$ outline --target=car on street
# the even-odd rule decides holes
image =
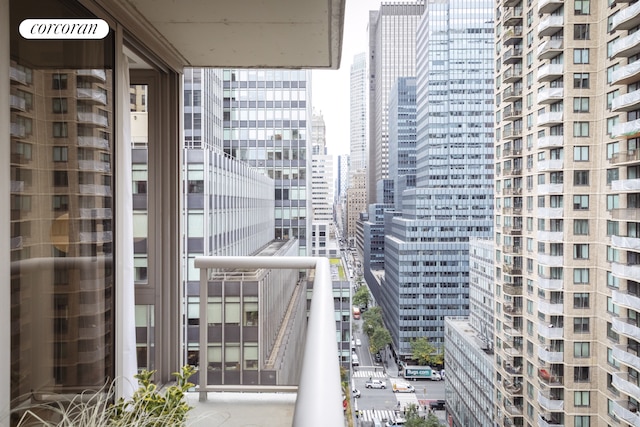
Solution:
[[[415,389],[412,385],[401,382],[397,382],[392,385],[392,388],[393,392],[398,393],[415,393]]]
[[[358,338],[356,338],[355,342],[356,346],[361,346],[361,344],[362,344],[360,339]]]
[[[405,426],[406,422],[407,421],[403,418],[397,418],[396,420],[390,421],[385,424],[386,426],[386,427]]]
[[[361,397],[361,393],[360,390],[354,388],[352,391],[352,396],[355,398],[359,398]]]
[[[433,381],[440,381],[444,379],[442,377],[438,372],[434,371],[433,371],[430,379]]]
[[[366,388],[375,389],[373,388],[380,389],[385,389],[387,384],[383,381],[378,379],[371,379],[367,381],[366,380],[365,386]]]
[[[431,401],[429,405],[430,409],[435,410],[445,410],[446,401],[444,400],[434,400],[436,401]]]
[[[381,353],[377,353],[374,355],[375,361],[375,362],[379,362],[378,363],[382,362],[382,358],[380,354]]]

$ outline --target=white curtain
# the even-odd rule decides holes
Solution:
[[[116,312],[116,397],[130,398],[137,387],[137,381],[134,377],[137,372],[137,365],[135,323],[134,263],[133,234],[132,180],[131,163],[131,134],[129,89],[130,85],[128,59],[125,54],[121,52],[117,67],[116,84],[118,120],[116,122],[115,155],[116,175],[115,190],[116,197],[115,210],[116,230],[115,246]]]

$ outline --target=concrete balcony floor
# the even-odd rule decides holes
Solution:
[[[242,427],[251,426],[288,427],[292,425],[297,393],[263,393],[215,392],[209,392],[207,402],[199,402],[199,392],[187,393],[188,404],[194,408],[189,413],[186,426],[193,427]]]

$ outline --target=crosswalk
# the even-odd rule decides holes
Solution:
[[[381,371],[376,371],[361,370],[353,372],[352,376],[354,377],[361,378],[370,378],[368,377],[377,378],[386,378],[386,377],[385,373]]]
[[[391,410],[374,410],[361,410],[359,415],[361,422],[371,422],[376,419],[379,421],[392,421],[399,417],[398,416],[395,411]]]

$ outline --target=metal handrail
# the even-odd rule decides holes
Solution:
[[[208,279],[208,269],[217,268],[315,269],[314,285],[307,329],[303,360],[294,413],[292,426],[296,427],[321,425],[337,426],[344,425],[338,346],[335,334],[334,305],[329,259],[321,257],[296,257],[208,256],[195,258],[195,267],[200,269],[200,324],[207,325]],[[200,348],[200,360],[208,360],[207,328],[200,328],[199,342]],[[200,400],[205,401],[207,397],[207,375],[200,375]]]

